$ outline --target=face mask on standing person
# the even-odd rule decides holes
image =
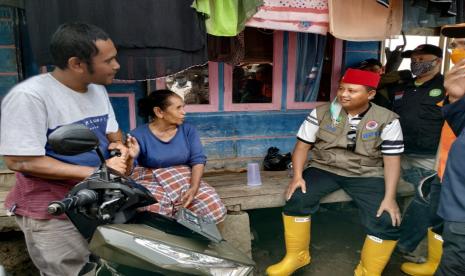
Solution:
[[[433,70],[436,65],[437,58],[433,60],[429,61],[412,61],[411,64],[411,71],[413,75],[418,76],[424,75],[426,73],[432,70]]]
[[[422,76],[429,72],[436,70],[440,66],[438,66],[441,62],[443,54],[443,50],[435,45],[429,44],[423,44],[416,47],[415,49],[406,51],[400,55],[404,58],[411,58],[411,70],[413,75],[417,76]]]

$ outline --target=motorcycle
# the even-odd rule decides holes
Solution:
[[[104,157],[99,147],[99,141],[93,132],[83,125],[66,125],[49,134],[48,142],[56,153],[64,155],[74,155],[95,150],[101,161],[100,167],[89,177],[76,185],[63,200],[51,202],[48,206],[48,212],[56,216],[65,213],[78,230],[89,242],[89,248],[92,254],[91,259],[81,271],[81,275],[226,275],[235,276],[252,275],[255,264],[249,257],[223,240],[215,224],[205,220],[200,216],[182,207],[173,218],[142,210],[146,206],[156,203],[155,199],[145,187],[106,166]]]

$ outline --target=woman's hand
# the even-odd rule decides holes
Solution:
[[[132,158],[132,160],[136,160],[140,152],[140,147],[136,139],[128,134],[127,138],[126,145],[128,148],[128,152],[129,158]]]
[[[182,195],[181,199],[181,203],[184,208],[187,208],[192,202],[192,201],[195,197],[198,191],[198,187],[192,187],[192,186]]]

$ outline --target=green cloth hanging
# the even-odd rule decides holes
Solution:
[[[194,0],[192,7],[196,9],[197,11],[206,15],[206,20],[205,20],[207,32],[208,33],[215,36],[235,36],[243,30],[248,19],[252,17],[257,11],[259,6],[263,5],[263,0]]]

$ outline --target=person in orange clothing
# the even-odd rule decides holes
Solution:
[[[429,203],[430,209],[430,222],[431,228],[428,229],[427,239],[428,241],[428,257],[426,262],[418,264],[409,262],[402,264],[401,270],[408,275],[434,275],[440,262],[442,254],[443,241],[442,237],[443,227],[443,219],[437,215],[442,182],[450,149],[456,138],[456,136],[449,124],[445,122],[442,128],[441,134],[441,138],[438,150],[437,161],[437,175],[429,179],[429,181],[423,181],[419,188],[419,194]],[[451,56],[452,62],[455,64],[465,57],[465,38],[455,38],[448,47],[452,50]],[[442,28],[443,35],[448,35],[451,29],[457,30],[458,25],[453,26],[446,26]],[[465,24],[458,24],[462,26],[462,32],[465,32]]]

